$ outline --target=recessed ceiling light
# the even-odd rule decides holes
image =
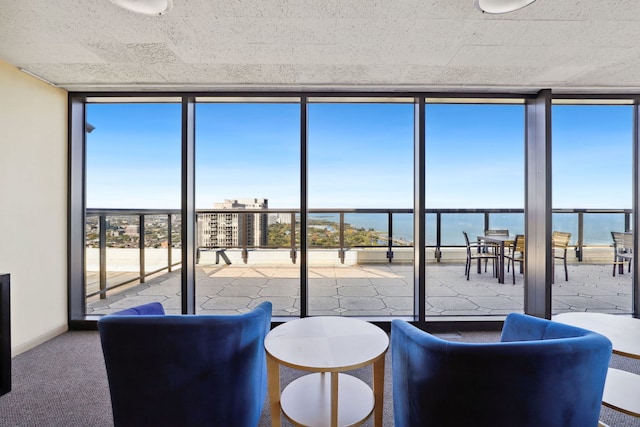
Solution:
[[[161,15],[170,11],[173,6],[173,0],[111,0],[111,2],[125,9],[136,13],[148,15]]]
[[[512,12],[525,7],[534,2],[536,0],[474,0],[476,8],[485,13],[498,14]]]

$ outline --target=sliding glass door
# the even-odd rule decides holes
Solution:
[[[396,103],[372,102],[340,103],[318,99],[310,101],[308,108],[308,193],[309,215],[307,219],[309,272],[309,315],[334,315],[367,317],[409,316],[413,314],[413,215],[411,210],[413,195],[413,145],[414,131],[412,98]]]
[[[525,280],[530,275],[552,277],[552,312],[593,310],[627,314],[633,312],[634,272],[628,260],[634,250],[614,240],[612,232],[629,237],[633,232],[633,105],[629,102],[555,100],[552,109],[552,172],[548,168],[526,185],[525,171],[537,171],[534,157],[547,156],[547,137],[530,141],[525,159],[526,112],[532,104],[522,98],[434,98],[383,96],[277,95],[247,98],[218,95],[158,97],[71,96],[70,195],[70,303],[73,320],[104,314],[149,301],[160,301],[168,313],[183,313],[183,290],[195,291],[195,314],[228,314],[245,312],[266,299],[274,303],[274,317],[337,315],[383,320],[395,317],[430,317],[500,317],[512,311],[527,311],[525,295],[547,296],[547,280]],[[535,248],[527,255],[511,248],[516,236],[525,236],[525,218],[545,218],[552,206],[552,230],[570,235],[564,248],[555,250],[552,276],[545,257]],[[525,211],[525,189],[547,196],[546,184],[551,185],[553,201],[527,202],[537,215]],[[491,246],[486,234],[505,230],[504,250]],[[183,207],[192,201],[182,188],[194,191],[195,218],[182,217]],[[424,239],[426,257],[417,261],[414,241]],[[194,266],[182,264],[182,256],[193,250]],[[477,254],[496,254],[486,263],[474,260]],[[193,162],[181,159],[194,142]],[[424,201],[426,211],[416,218],[413,211]],[[417,223],[426,234],[417,239],[413,229]],[[188,186],[188,172],[195,170],[193,186]],[[614,256],[614,244],[626,257]],[[474,245],[468,252],[464,233]],[[424,126],[415,119],[424,111]]]
[[[628,314],[632,312],[632,274],[630,262],[614,256],[614,236],[621,235],[615,250],[631,253],[633,249],[631,235],[632,231],[632,127],[632,115],[633,109],[631,105],[607,105],[602,103],[566,100],[553,105],[553,230],[571,234],[567,250],[561,247],[554,248],[556,253],[554,279],[552,289],[552,314],[570,311],[592,311]]]
[[[152,301],[161,301],[168,312],[180,313],[179,280],[165,281],[153,278],[181,266],[180,242],[181,104],[168,102],[164,103],[124,103],[86,104],[86,171],[85,276],[86,314],[105,314],[128,307]]]
[[[300,105],[295,103],[251,102],[235,99],[228,102],[203,101],[196,104],[196,210],[197,214],[196,311],[203,314],[229,314],[247,311],[266,299],[272,302],[274,316],[300,316],[300,281],[299,240],[296,236],[299,225],[300,195]]]
[[[426,181],[425,196],[427,212],[427,249],[426,316],[471,316],[500,315],[524,309],[522,264],[516,257],[515,272],[508,261],[513,252],[508,249],[518,235],[524,234],[524,108],[521,100],[492,104],[439,102],[435,101],[426,105]],[[485,243],[480,237],[490,230],[502,230],[511,238],[506,241],[504,250],[489,246],[467,250],[465,232],[470,244]],[[468,255],[475,256],[480,252],[498,255],[486,261],[468,261]]]

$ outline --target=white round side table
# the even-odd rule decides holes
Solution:
[[[297,319],[278,326],[269,332],[265,339],[267,358],[269,391],[272,427],[281,427],[281,411],[294,424],[300,426],[355,426],[361,424],[374,412],[374,426],[382,427],[385,354],[389,345],[388,335],[380,328],[363,320],[336,316],[324,316]],[[296,379],[280,391],[280,365],[312,373]],[[359,379],[342,372],[362,367],[373,364],[373,389]]]

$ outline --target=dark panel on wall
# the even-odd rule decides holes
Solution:
[[[0,277],[0,395],[8,393],[11,389],[11,341],[10,308],[10,274],[2,274]]]

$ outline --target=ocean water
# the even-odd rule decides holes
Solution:
[[[441,246],[464,246],[465,242],[462,232],[466,231],[471,239],[484,233],[484,214],[478,213],[453,213],[442,214],[441,225]],[[607,245],[612,244],[611,231],[625,231],[624,213],[589,213],[584,215],[584,228],[583,244],[588,245]],[[345,214],[345,222],[357,228],[365,228],[388,233],[388,214]],[[524,214],[490,214],[489,229],[508,229],[511,235],[524,234]],[[553,230],[571,233],[570,245],[577,244],[578,235],[578,213],[554,213],[552,216]],[[413,214],[393,214],[393,237],[402,239],[408,242],[413,242]],[[426,218],[427,246],[436,246],[436,214],[427,214]],[[311,214],[310,219],[320,219],[339,223],[339,214]]]

